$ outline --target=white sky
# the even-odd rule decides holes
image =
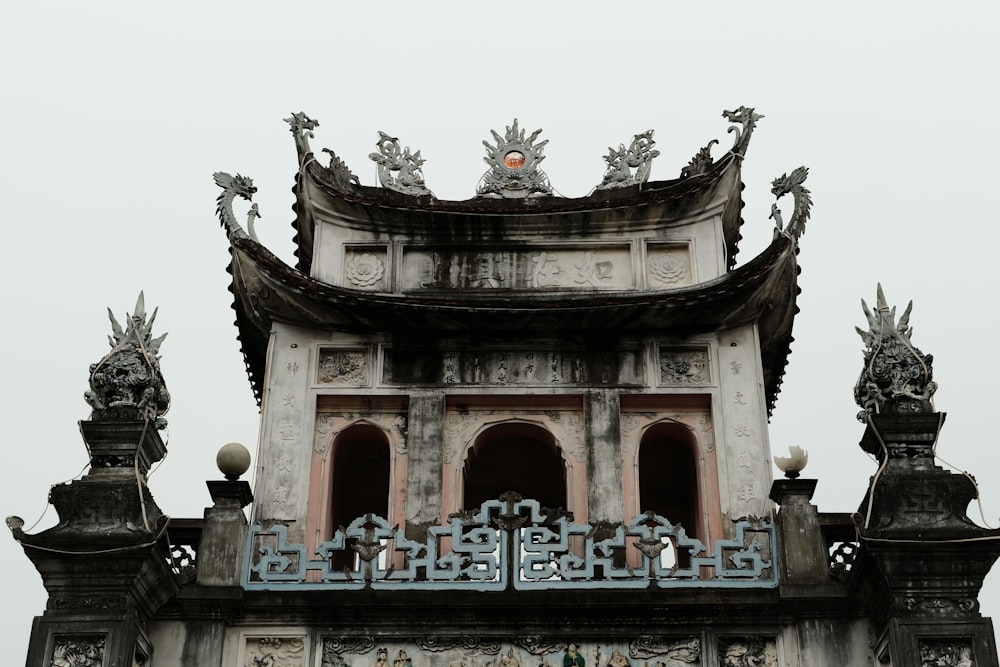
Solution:
[[[996,127],[1000,57],[996,3],[464,3],[169,3],[152,10],[147,3],[20,3],[0,9],[0,198],[5,218],[2,345],[9,352],[1,390],[0,439],[8,455],[0,511],[33,522],[44,509],[48,486],[74,476],[88,460],[75,421],[86,417],[87,368],[107,351],[107,305],[121,318],[144,288],[148,307],[159,306],[156,333],[168,331],[161,362],[172,396],[168,458],[151,479],[152,492],[167,515],[197,517],[210,502],[203,480],[217,477],[214,454],[226,442],[256,443],[257,415],[236,339],[227,275],[227,243],[214,214],[214,170],[239,171],[256,179],[262,241],[287,261],[292,261],[291,191],[296,159],[284,116],[302,109],[321,122],[313,148],[332,147],[369,186],[376,181],[370,154],[381,128],[424,153],[427,184],[441,198],[468,198],[485,168],[481,141],[517,116],[525,129],[545,128],[547,172],[556,190],[580,197],[601,180],[605,149],[653,127],[661,154],[653,165],[653,180],[672,178],[709,138],[731,143],[721,111],[746,104],[763,113],[745,164],[743,262],[765,247],[771,236],[769,180],[801,164],[809,165],[815,212],[802,241],[799,307],[792,354],[770,432],[776,453],[795,443],[811,452],[806,476],[820,479],[815,501],[823,512],[856,510],[875,466],[861,451],[852,388],[861,367],[860,298],[873,302],[877,281],[900,309],[913,298],[914,345],[935,356],[938,408],[949,413],[938,453],[979,478],[987,522],[998,524],[1000,493],[993,381],[998,228],[994,193],[1000,172],[1000,139]],[[17,662],[25,652],[31,619],[45,608],[41,581],[18,545],[9,537],[0,541],[5,578],[0,643]],[[984,614],[1000,615],[1000,575],[994,573],[982,595]],[[37,530],[55,521],[51,510]]]

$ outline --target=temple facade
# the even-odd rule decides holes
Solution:
[[[742,106],[723,113],[734,139],[726,151],[709,140],[671,180],[650,180],[656,149],[651,129],[608,151],[603,178],[586,198],[558,197],[542,167],[547,141],[513,123],[484,142],[486,170],[468,201],[439,201],[423,179],[423,156],[382,131],[376,143],[379,186],[364,186],[332,150],[312,151],[317,122],[301,112],[288,117],[298,160],[294,189],[296,266],[286,265],[257,240],[251,178],[219,172],[218,216],[227,236],[239,343],[263,419],[253,463],[255,487],[240,479],[252,457],[234,444],[219,453],[224,479],[207,482],[213,503],[202,519],[170,519],[157,507],[144,478],[166,451],[159,433],[169,398],[158,367],[159,344],[141,299],[123,328],[114,318],[110,352],[90,369],[91,418],[80,423],[93,466],[87,477],[51,491],[60,525],[30,536],[15,516],[7,522],[38,569],[51,597],[34,623],[28,666],[396,667],[526,667],[999,666],[991,621],[979,614],[979,587],[1000,552],[1000,531],[978,527],[964,513],[977,492],[972,480],[935,466],[935,448],[944,417],[933,406],[932,360],[910,342],[909,308],[898,318],[881,293],[866,315],[864,370],[855,390],[864,431],[860,445],[876,459],[868,492],[854,515],[821,512],[810,502],[817,480],[801,478],[805,452],[773,458],[767,428],[788,359],[796,307],[799,245],[812,205],[802,166],[773,181],[774,241],[757,256],[737,265],[743,208],[741,170],[759,114]]]

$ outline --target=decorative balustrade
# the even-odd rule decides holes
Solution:
[[[768,522],[737,521],[734,539],[715,541],[711,550],[663,517],[648,511],[618,528],[613,536],[597,540],[592,526],[572,523],[571,515],[543,510],[536,501],[508,493],[475,509],[450,516],[446,525],[429,528],[425,542],[407,539],[399,527],[390,525],[384,518],[370,514],[356,519],[309,554],[305,545],[289,543],[286,525],[252,526],[248,535],[244,587],[248,589],[364,589],[468,589],[475,590],[600,589],[702,587],[769,588],[777,585],[773,560],[776,552],[774,526]],[[626,558],[628,551],[637,551],[639,558]],[[349,567],[334,567],[345,560],[353,562]],[[630,567],[628,560],[641,563]]]
[[[859,548],[856,525],[851,515],[846,513],[820,513],[819,517],[821,530],[827,550],[829,561],[829,572],[832,577],[842,580],[846,579],[852,567]]]

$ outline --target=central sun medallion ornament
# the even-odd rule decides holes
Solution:
[[[536,130],[526,138],[524,130],[519,128],[518,120],[514,119],[513,124],[507,127],[504,137],[491,130],[495,145],[483,141],[488,155],[483,159],[491,168],[482,178],[477,188],[477,196],[497,198],[519,198],[552,196],[552,189],[546,175],[537,165],[544,159],[543,148],[549,141],[534,142],[543,130]]]

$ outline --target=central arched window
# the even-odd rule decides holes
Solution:
[[[561,451],[550,432],[537,425],[521,422],[508,422],[493,426],[482,432],[468,451],[463,470],[464,487],[462,505],[466,509],[478,508],[486,500],[496,499],[504,492],[515,491],[525,498],[537,500],[543,508],[568,508],[566,468]]]
[[[689,537],[702,537],[702,518],[699,510],[698,473],[696,462],[696,442],[690,431],[678,423],[660,423],[652,426],[645,432],[639,444],[638,467],[639,507],[642,512],[650,510],[666,518],[675,525],[681,524]]]

